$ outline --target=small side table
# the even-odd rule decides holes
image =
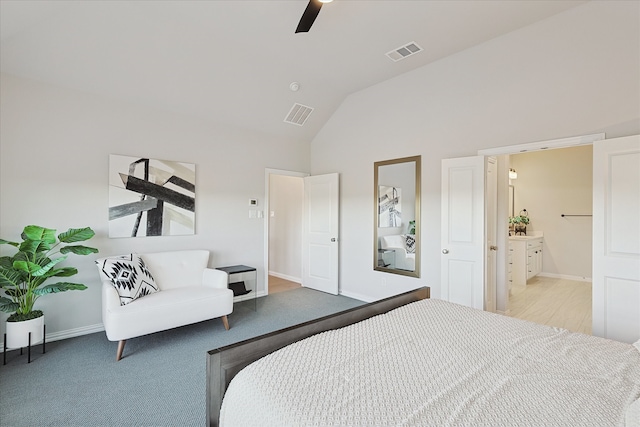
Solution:
[[[384,267],[394,269],[395,267],[395,249],[378,249],[378,267]]]
[[[228,282],[229,288],[234,290],[234,303],[245,301],[247,301],[247,305],[254,311],[256,311],[257,289],[257,272],[256,268],[244,265],[231,265],[233,266],[220,267],[216,267],[216,269],[226,272],[228,275]]]

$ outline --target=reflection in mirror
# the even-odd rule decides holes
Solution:
[[[374,163],[374,270],[382,271],[414,277],[420,277],[420,200],[421,156],[413,156]]]
[[[515,216],[514,209],[514,187],[513,185],[509,185],[509,216],[511,217]]]

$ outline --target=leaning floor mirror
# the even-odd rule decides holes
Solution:
[[[420,193],[421,171],[421,155],[376,162],[374,164],[374,270],[414,277],[420,277]]]

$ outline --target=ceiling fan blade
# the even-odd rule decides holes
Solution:
[[[295,33],[304,32],[308,32],[315,20],[321,8],[323,3],[318,0],[310,0],[305,10],[295,31]]]

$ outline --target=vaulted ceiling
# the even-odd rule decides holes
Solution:
[[[198,117],[212,122],[251,129],[288,140],[311,141],[348,95],[579,5],[585,1],[544,0],[392,1],[337,0],[324,5],[309,33],[294,34],[308,0],[156,1],[0,0],[0,64],[2,72],[112,98]],[[295,103],[311,107],[313,111],[303,127],[283,122]],[[411,42],[416,43],[423,51],[398,61],[392,60],[385,54]],[[300,84],[297,92],[289,89],[292,82]]]

